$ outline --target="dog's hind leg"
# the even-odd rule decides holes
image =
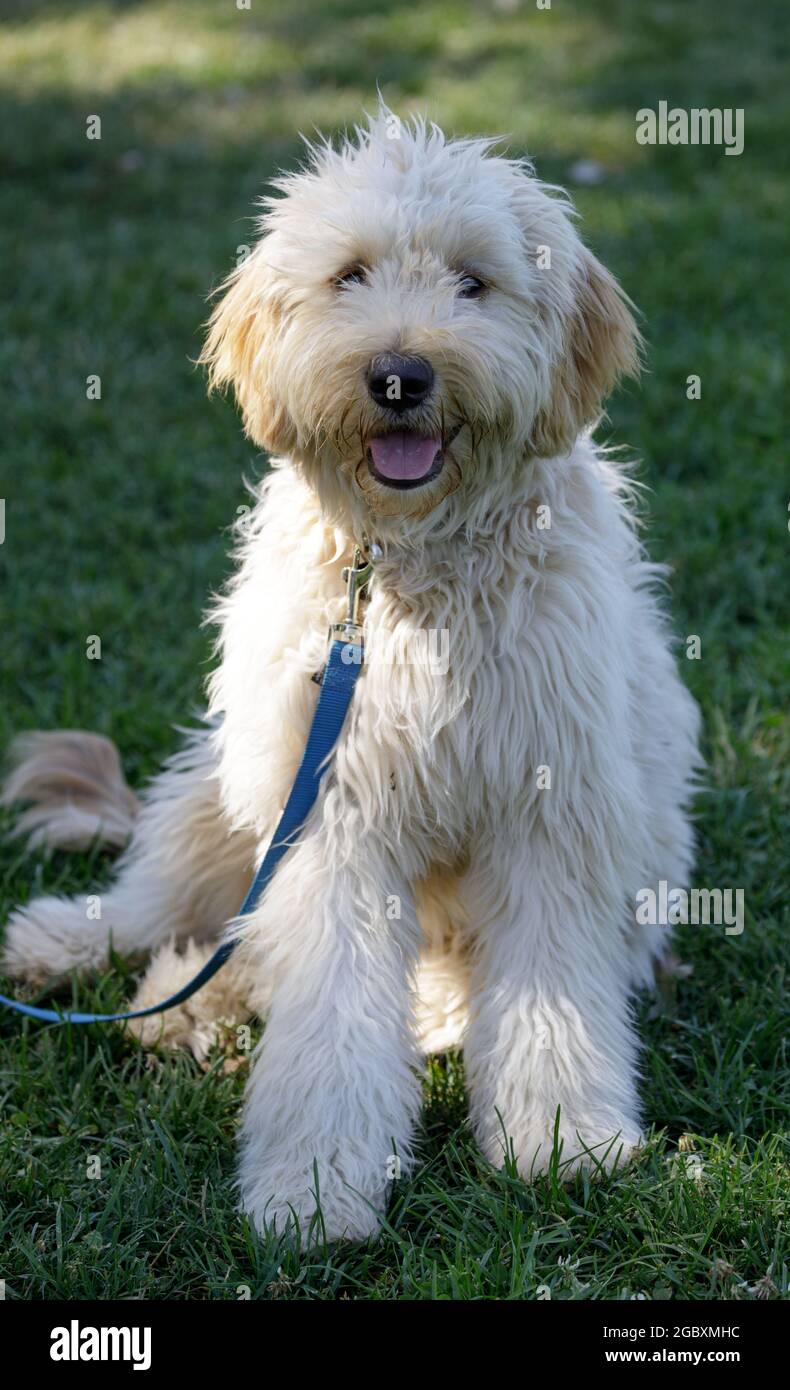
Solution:
[[[77,837],[78,826],[98,832],[108,822],[108,808],[114,808],[113,828],[117,844],[124,809],[131,839],[118,864],[115,879],[110,888],[89,897],[39,897],[12,914],[6,927],[3,966],[8,975],[38,984],[71,969],[102,968],[107,964],[110,946],[124,957],[146,953],[170,939],[205,938],[216,935],[237,910],[254,867],[254,839],[231,831],[221,813],[211,729],[197,731],[154,781],[138,807],[110,759],[105,762],[110,775],[102,781],[89,757],[80,783],[78,743],[71,745],[68,777],[55,759],[47,782],[46,741],[32,745],[37,763],[35,775],[21,764],[11,776],[11,789],[18,796],[38,789],[38,806],[27,821],[40,843],[86,843]],[[77,816],[59,796],[68,780],[83,793]]]
[[[242,1060],[250,1047],[250,1032],[239,1028],[251,1018],[254,1012],[250,997],[250,975],[246,956],[241,946],[229,958],[221,970],[184,1003],[164,1012],[131,1021],[126,1025],[144,1046],[152,1048],[187,1048],[198,1061],[204,1061],[212,1047],[224,1036],[233,1044],[231,1060]],[[214,943],[197,943],[191,939],[179,946],[171,940],[157,948],[129,1006],[130,1010],[139,1010],[157,1004],[189,982],[209,959],[215,948]]]
[[[415,1022],[422,1052],[426,1054],[442,1052],[462,1045],[468,1018],[470,964],[466,953],[463,928],[464,914],[457,875],[437,869],[415,884],[415,904],[422,935],[422,942],[416,978]]]

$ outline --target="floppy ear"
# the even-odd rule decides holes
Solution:
[[[640,335],[628,306],[629,301],[615,279],[585,247],[577,275],[574,308],[566,323],[565,340],[554,368],[551,398],[548,405],[537,413],[530,441],[537,456],[547,457],[568,453],[580,431],[595,420],[601,412],[603,400],[622,375],[637,375],[639,368]]]
[[[271,276],[257,248],[228,278],[220,288],[222,296],[209,319],[207,336],[198,362],[208,366],[208,390],[232,386],[242,412],[245,431],[258,445],[273,453],[288,453],[293,446],[295,431],[285,408],[277,399],[273,386],[273,362],[283,321],[283,310],[271,283]]]

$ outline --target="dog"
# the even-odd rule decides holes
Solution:
[[[638,1048],[631,1003],[667,945],[666,929],[638,925],[634,897],[644,885],[687,882],[694,848],[689,806],[699,762],[697,708],[680,680],[659,592],[662,570],[646,560],[637,536],[633,485],[590,433],[616,380],[638,372],[641,344],[630,301],[578,236],[570,201],[488,140],[449,138],[419,118],[401,124],[385,107],[338,143],[319,141],[263,202],[259,240],[222,286],[202,351],[212,388],[233,387],[249,437],[273,458],[252,509],[239,522],[238,570],[211,612],[220,632],[206,718],[138,803],[126,786],[113,745],[88,733],[27,735],[18,748],[5,799],[29,803],[19,827],[38,844],[83,847],[98,836],[125,848],[96,918],[80,898],[38,897],[12,914],[3,959],[10,976],[40,983],[72,969],[105,969],[109,952],[154,954],[134,1007],[154,1002],[189,979],[226,930],[241,936],[227,969],[180,1010],[135,1025],[142,1040],[185,1044],[204,1057],[219,1017],[266,1020],[248,1079],[241,1130],[240,1202],[259,1230],[316,1232],[319,1200],[325,1238],[366,1239],[378,1231],[394,1175],[413,1168],[424,1053],[463,1046],[473,1132],[486,1159],[501,1165],[510,1153],[527,1181],[559,1160],[564,1175],[610,1169],[639,1148]],[[268,843],[305,747],[329,625],[344,613],[342,573],[357,548],[373,557],[364,666],[314,809],[255,912],[240,922],[234,915]]]

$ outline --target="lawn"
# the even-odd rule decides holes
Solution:
[[[542,1180],[532,1187],[483,1165],[466,1131],[462,1059],[438,1058],[427,1076],[422,1166],[398,1186],[380,1243],[302,1253],[258,1241],[233,1208],[234,1137],[245,1070],[217,1055],[205,1071],[186,1055],[148,1056],[115,1028],[51,1029],[0,1015],[0,1241],[7,1298],[578,1299],[788,1297],[787,911],[782,899],[788,829],[787,500],[782,354],[789,314],[785,254],[790,194],[780,172],[790,137],[783,5],[767,0],[751,11],[732,0],[523,4],[454,0],[255,0],[246,12],[228,0],[4,1],[0,34],[2,169],[0,256],[10,290],[0,354],[6,396],[3,442],[1,749],[22,728],[87,727],[113,736],[135,786],[155,771],[199,706],[210,654],[200,610],[227,571],[227,528],[265,462],[245,440],[229,403],[207,400],[195,358],[206,297],[253,235],[249,215],[267,176],[299,158],[298,130],[337,129],[374,105],[376,81],[395,110],[422,109],[455,132],[506,132],[511,150],[533,153],[541,176],[570,186],[592,243],[643,311],[650,371],[612,401],[607,435],[641,461],[652,556],[673,566],[672,599],[684,677],[704,709],[708,785],[698,799],[698,884],[745,890],[745,931],[689,926],[677,934],[681,969],[639,1006],[648,1145],[632,1167],[603,1182]],[[744,107],[745,151],[637,145],[634,113],[663,99],[684,107]],[[6,838],[0,849],[0,915],[42,888],[84,892],[111,872],[107,855],[36,857]],[[73,986],[82,1008],[116,1008],[134,988],[121,963],[108,979]],[[102,140],[86,140],[86,117],[101,115]],[[89,635],[102,636],[102,660],[85,659]],[[598,182],[580,182],[579,160],[594,161]],[[701,637],[701,659],[685,660],[687,635]],[[86,399],[88,375],[101,376],[101,400]],[[688,375],[701,376],[701,400],[686,399]]]

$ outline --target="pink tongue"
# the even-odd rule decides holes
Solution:
[[[421,437],[406,433],[393,433],[385,436],[369,439],[369,446],[375,467],[382,476],[396,480],[416,480],[429,473],[441,448],[441,439]]]

